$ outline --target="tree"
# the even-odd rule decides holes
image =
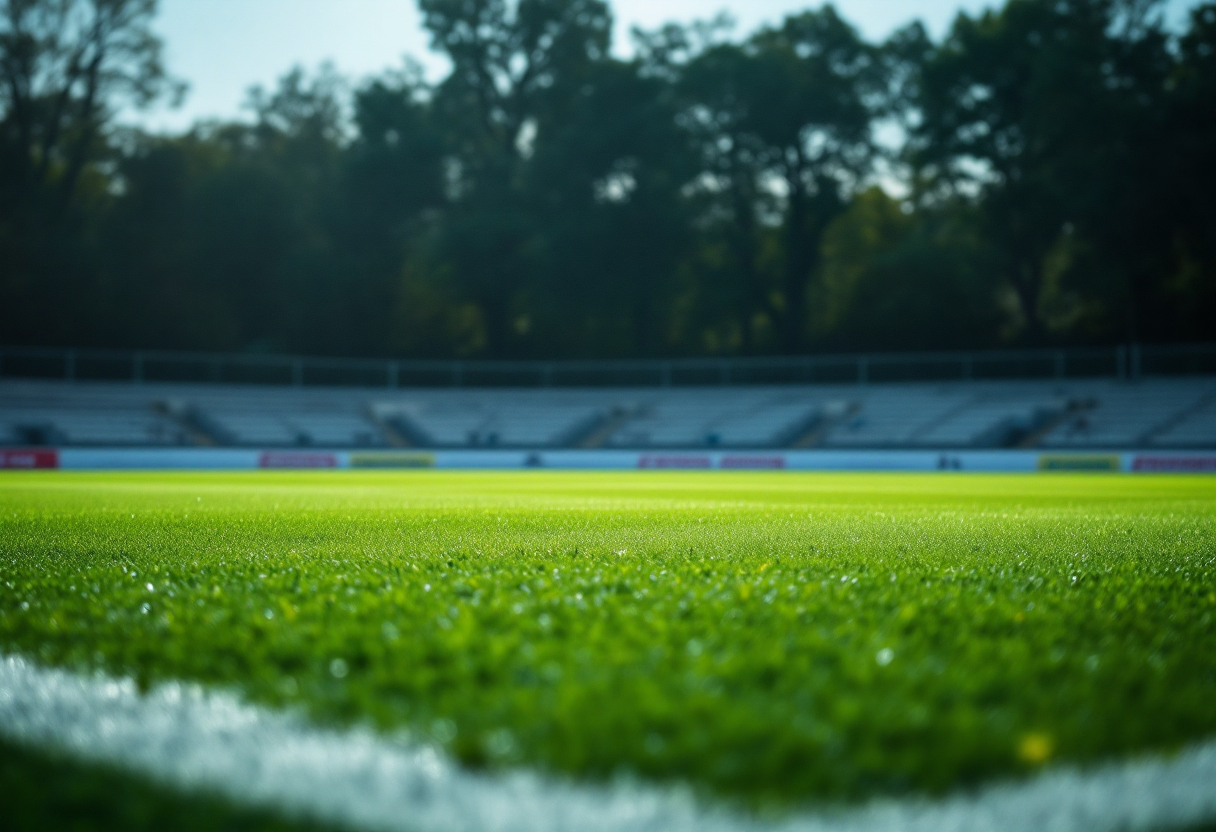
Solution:
[[[765,315],[774,325],[778,349],[791,353],[805,347],[808,329],[808,290],[817,267],[823,233],[867,175],[873,154],[871,129],[881,95],[878,54],[829,6],[788,17],[781,26],[760,31],[745,43],[714,45],[690,61],[683,80],[690,103],[686,119],[698,136],[705,155],[709,187],[726,198],[721,212],[731,220],[730,255],[745,286],[750,308]],[[773,284],[766,284],[757,263],[766,221],[778,224],[780,261]]]
[[[452,72],[436,89],[434,105],[438,121],[446,130],[450,147],[449,188],[453,203],[439,244],[452,271],[480,307],[488,351],[505,355],[531,326],[517,307],[529,275],[528,168],[537,148],[559,124],[591,66],[606,58],[612,21],[606,4],[600,0],[521,0],[512,11],[504,0],[420,0],[424,25],[431,33],[433,46],[451,59]]]
[[[1060,294],[1050,281],[1071,281],[1090,302],[1088,309],[1062,317],[1063,325],[1075,328],[1086,317],[1112,335],[1116,329],[1135,340],[1144,329],[1137,319],[1145,309],[1164,264],[1150,250],[1161,237],[1160,214],[1145,208],[1159,199],[1160,167],[1169,151],[1162,145],[1164,86],[1170,63],[1168,39],[1156,14],[1157,0],[1010,0],[1004,8],[973,18],[960,14],[943,46],[925,63],[920,89],[923,124],[917,137],[919,161],[936,172],[939,185],[976,196],[985,220],[984,234],[1004,256],[1002,269],[1018,297],[1029,341],[1048,338],[1052,314],[1049,294]],[[1127,326],[1109,323],[1126,314]]]
[[[358,351],[391,350],[408,344],[429,351],[445,349],[444,339],[432,333],[419,345],[419,332],[395,332],[398,328],[416,326],[409,315],[401,316],[401,304],[416,302],[407,296],[410,288],[403,284],[406,264],[429,230],[428,217],[445,207],[443,138],[434,121],[427,88],[416,66],[408,65],[404,70],[376,79],[356,91],[354,98],[355,137],[343,154],[339,209],[333,219],[337,245],[343,261],[338,273],[346,283],[352,318],[363,318],[354,327],[365,336],[350,347]]]
[[[857,195],[824,234],[821,274],[813,289],[815,343],[833,350],[961,349],[999,345],[1006,317],[1000,303],[1000,283],[993,278],[989,250],[976,230],[976,209],[960,201],[944,202],[914,213],[875,186]]]
[[[78,275],[89,270],[80,246],[83,227],[96,210],[84,215],[72,214],[84,179],[109,152],[107,126],[120,105],[140,106],[180,89],[164,72],[160,42],[150,28],[157,0],[0,0],[0,302],[10,311],[4,317],[8,339],[31,342],[47,338],[86,339],[85,322],[72,315],[71,293],[80,291]],[[88,198],[101,198],[106,187],[99,179],[88,184]]]
[[[90,167],[104,159],[109,150],[106,129],[119,106],[141,106],[180,89],[163,71],[160,42],[151,29],[157,0],[0,0],[0,261],[5,265],[0,298],[24,312],[19,320],[6,317],[6,326],[16,327],[10,337],[71,337],[72,324],[63,315],[67,276],[79,266],[68,259],[77,246],[70,230],[71,210]]]
[[[636,62],[602,61],[588,71],[580,94],[571,101],[560,121],[546,127],[547,141],[538,143],[530,165],[529,190],[537,225],[534,237],[538,331],[559,354],[657,355],[672,349],[670,322],[679,266],[689,244],[688,211],[680,189],[696,170],[687,142],[675,122],[675,110],[669,88],[657,78],[647,76]]]
[[[123,102],[143,106],[177,87],[166,75],[161,59],[161,43],[150,28],[157,0],[0,0],[0,149],[4,154],[5,184],[17,197],[28,199],[40,189],[55,185],[56,207],[61,210],[72,197],[86,163],[95,160],[104,127]]]
[[[1162,160],[1166,167],[1163,185],[1164,199],[1151,209],[1169,207],[1169,237],[1165,242],[1172,259],[1162,281],[1167,303],[1158,319],[1158,331],[1152,333],[1159,339],[1216,341],[1216,154],[1211,151],[1216,145],[1216,3],[1205,2],[1192,9],[1188,29],[1179,42],[1178,57],[1166,85],[1169,119],[1163,132],[1166,144]]]
[[[311,350],[333,353],[382,348],[387,341],[387,314],[377,331],[376,318],[350,296],[358,294],[362,276],[344,271],[336,227],[348,212],[342,201],[343,128],[341,114],[342,81],[327,69],[312,77],[293,69],[271,91],[251,90],[252,123],[203,124],[181,137],[145,137],[135,142],[117,165],[122,188],[106,212],[99,236],[99,258],[108,285],[118,288],[109,315],[134,326],[118,328],[124,340],[141,331],[165,346],[263,350]]]
[[[727,343],[735,336],[743,353],[756,353],[771,325],[777,282],[761,256],[780,210],[778,197],[769,186],[768,173],[776,162],[773,151],[753,132],[748,116],[756,103],[747,78],[753,58],[744,47],[733,43],[712,44],[686,65],[678,84],[686,108],[682,120],[701,154],[702,175],[697,182],[704,234],[698,302],[713,327],[727,330],[718,338]]]
[[[635,56],[625,61],[608,53],[612,20],[606,0],[418,0],[435,48],[449,59],[452,71],[432,86],[410,65],[353,87],[333,70],[290,71],[273,88],[252,90],[247,119],[199,124],[178,135],[146,135],[120,124],[116,114],[174,92],[151,28],[154,0],[0,0],[0,299],[4,342],[405,356],[614,357],[883,349],[1216,338],[1216,2],[1195,6],[1187,30],[1176,35],[1162,23],[1161,0],[1010,0],[996,10],[959,18],[940,45],[914,22],[880,45],[868,43],[828,5],[738,39],[724,19],[636,34]]]

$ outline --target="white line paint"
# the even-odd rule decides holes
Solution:
[[[301,718],[246,704],[234,696],[174,683],[142,695],[132,681],[40,668],[18,657],[0,657],[0,734],[35,748],[54,748],[90,762],[111,764],[181,790],[218,792],[239,805],[273,808],[292,816],[306,816],[358,829],[417,832],[833,832],[1092,832],[1178,828],[1216,819],[1216,742],[1201,745],[1169,758],[1153,758],[1081,772],[1060,769],[1021,783],[1001,785],[940,801],[889,801],[856,808],[761,821],[731,809],[700,803],[683,790],[645,784],[581,785],[529,773],[489,777],[463,771],[431,749],[398,744],[365,730],[331,731],[308,726]]]

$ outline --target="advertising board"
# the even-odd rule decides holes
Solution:
[[[15,469],[22,470],[45,469],[54,469],[59,467],[59,454],[57,450],[35,449],[0,449],[0,469]]]
[[[1042,452],[1030,450],[959,451],[955,450],[851,450],[723,451],[531,450],[475,449],[391,450],[180,448],[104,448],[0,449],[0,469],[151,470],[468,469],[489,470],[563,469],[574,470],[727,471],[911,471],[932,472],[1111,472],[1216,474],[1216,453],[1187,451],[1079,452]]]

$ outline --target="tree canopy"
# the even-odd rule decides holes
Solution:
[[[1216,2],[1196,4],[1181,29],[1169,29],[1157,0],[1008,0],[1002,8],[960,15],[939,43],[915,22],[881,43],[869,42],[829,4],[738,38],[721,20],[636,33],[630,56],[612,54],[612,10],[605,0],[418,0],[424,26],[450,70],[431,82],[415,64],[353,82],[330,67],[288,69],[275,88],[250,90],[246,118],[198,124],[181,134],[150,134],[123,125],[121,113],[181,95],[153,28],[157,0],[0,0],[0,343],[444,357],[617,357],[788,354],[830,350],[885,350],[1216,339]]]

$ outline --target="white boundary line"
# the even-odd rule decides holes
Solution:
[[[1170,758],[1151,758],[1084,771],[1058,769],[1020,783],[1000,785],[939,801],[885,801],[864,807],[761,821],[731,809],[699,803],[686,790],[645,784],[580,785],[531,773],[489,777],[463,771],[430,748],[398,744],[365,730],[335,731],[311,727],[298,717],[247,704],[232,695],[185,684],[168,684],[142,695],[132,681],[41,668],[19,657],[0,657],[0,733],[27,746],[55,748],[84,761],[114,765],[178,789],[218,793],[241,805],[276,809],[291,816],[305,816],[371,832],[795,832],[1095,832],[1178,828],[1216,819],[1216,741],[1197,746]]]

